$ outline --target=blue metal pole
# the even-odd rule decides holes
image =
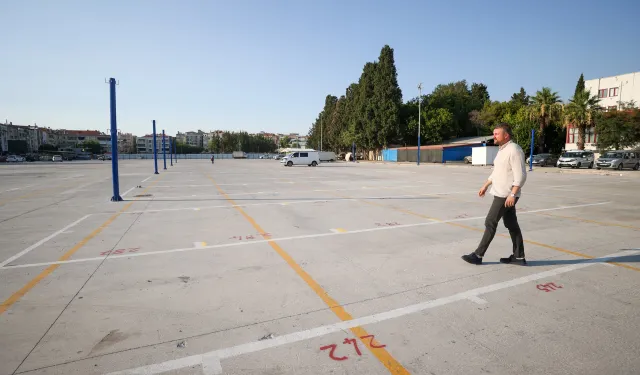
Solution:
[[[530,156],[529,163],[530,168],[529,171],[532,171],[533,152],[534,146],[534,137],[535,129],[532,129],[531,132],[531,137]]]
[[[170,155],[171,166],[173,166],[173,144],[172,137],[169,137],[169,141]]]
[[[121,201],[123,200],[119,193],[119,185],[118,162],[117,135],[117,127],[116,104],[116,80],[111,77],[109,81],[110,85],[110,99],[111,131],[110,129],[111,137],[112,165],[113,194],[111,201]]]
[[[157,154],[156,135],[156,122],[157,121],[153,120],[153,147],[154,159],[155,173],[153,174],[159,174],[158,170],[157,159]]]
[[[418,99],[419,101],[419,107],[418,118],[419,122],[418,131],[418,141],[417,160],[417,166],[421,165],[420,164],[420,160],[421,142],[421,133],[420,135],[421,129],[421,117],[420,113],[421,109],[421,100],[420,95]],[[421,89],[421,85],[418,85],[419,89]]]
[[[166,162],[166,157],[165,136],[165,132],[163,128],[162,133],[162,149],[163,153],[164,169],[165,170],[167,169]]]
[[[178,159],[177,154],[177,143],[178,142],[174,141],[174,151],[176,163],[177,163]]]

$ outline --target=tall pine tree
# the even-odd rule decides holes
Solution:
[[[379,149],[387,146],[389,142],[397,138],[399,134],[400,109],[402,105],[402,93],[397,81],[397,71],[395,66],[394,51],[390,46],[386,45],[381,49],[379,58],[376,67],[374,83],[374,101],[376,109],[375,120],[372,124],[374,128],[368,130],[376,135],[371,139],[371,143],[372,148]]]
[[[574,96],[585,89],[585,83],[583,74],[581,73],[575,89]]]

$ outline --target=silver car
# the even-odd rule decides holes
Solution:
[[[596,164],[597,169],[605,168],[606,169],[614,169],[621,170],[625,168],[629,168],[635,170],[640,169],[640,152],[632,151],[621,151],[618,150],[614,151],[606,151],[598,160]]]
[[[575,168],[579,168],[584,167],[593,168],[594,164],[594,154],[592,151],[576,150],[568,151],[563,153],[556,164],[558,168],[567,167]]]

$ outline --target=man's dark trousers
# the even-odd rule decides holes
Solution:
[[[509,207],[505,207],[506,198],[495,197],[485,221],[485,232],[478,247],[475,251],[476,255],[483,257],[495,235],[499,221],[503,219],[505,227],[508,229],[513,243],[513,253],[516,258],[524,258],[524,248],[523,237],[517,220],[516,211],[516,206]],[[516,197],[516,203],[520,199]]]

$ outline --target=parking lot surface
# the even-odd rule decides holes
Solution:
[[[530,172],[517,208],[529,266],[501,265],[497,259],[511,254],[511,239],[502,224],[480,267],[465,263],[460,256],[476,249],[492,197],[479,198],[476,193],[491,171],[489,167],[456,167],[350,163],[323,163],[317,167],[285,167],[272,160],[179,160],[155,176],[151,160],[120,161],[120,192],[125,201],[112,203],[111,162],[0,165],[0,343],[0,374],[485,374],[637,374],[640,370],[640,219],[639,172],[603,174],[560,173],[540,167]]]

